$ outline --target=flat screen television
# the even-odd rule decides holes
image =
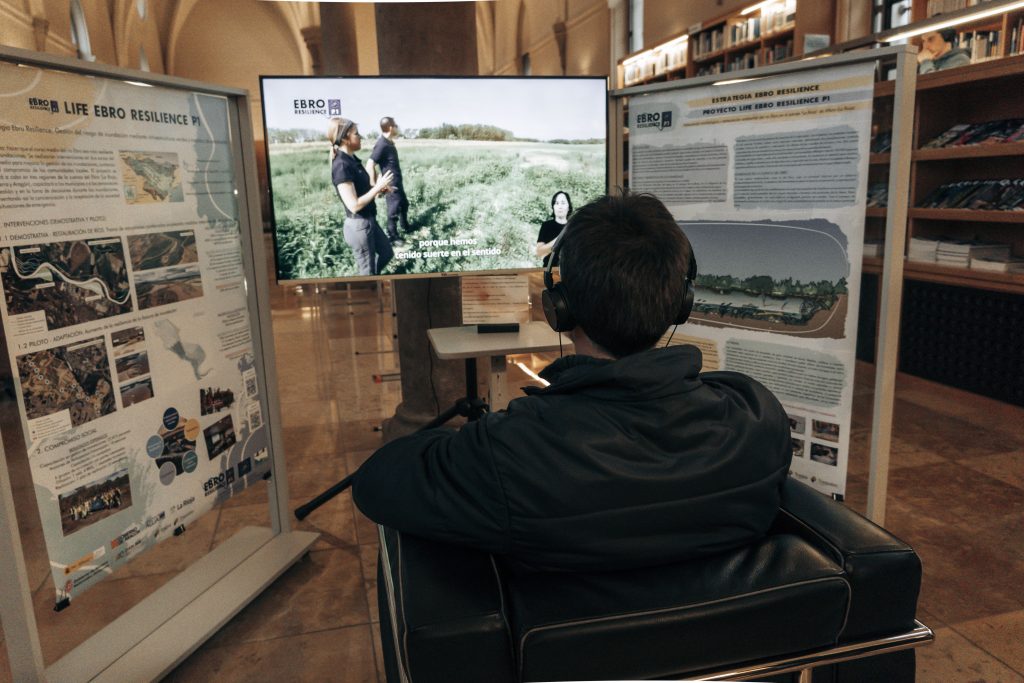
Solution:
[[[542,223],[551,218],[554,194],[564,191],[577,207],[607,192],[608,109],[605,77],[261,77],[262,105],[269,172],[276,268],[278,281],[312,281],[461,274],[505,273],[542,268],[542,259],[535,254]],[[401,195],[394,193],[392,214],[400,242],[392,244],[393,258],[377,272],[366,272],[366,254],[359,263],[352,248],[366,250],[358,235],[346,242],[344,207],[332,179],[328,125],[337,115],[355,123],[363,137],[362,148],[353,155],[364,165],[381,135],[380,120],[390,116],[399,132],[393,141],[401,172],[401,188],[407,201],[408,230],[401,231]],[[379,232],[375,244],[388,237],[388,197],[382,196],[375,201]]]

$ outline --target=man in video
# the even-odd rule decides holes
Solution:
[[[400,131],[398,125],[392,117],[385,117],[380,120],[381,135],[376,142],[369,158],[365,164],[370,177],[371,184],[376,182],[378,165],[383,173],[389,171],[393,174],[392,184],[385,197],[387,208],[387,231],[390,241],[398,247],[404,244],[399,235],[398,228],[400,224],[402,233],[409,233],[408,216],[409,203],[405,193],[397,148],[394,142]]]
[[[689,242],[668,210],[652,195],[606,196],[574,212],[557,247],[563,281],[548,288],[549,301],[556,287],[567,303],[559,327],[570,327],[576,355],[560,358],[541,373],[551,386],[527,389],[527,396],[513,400],[506,411],[488,414],[458,430],[434,429],[399,438],[379,449],[355,475],[353,494],[358,508],[372,520],[417,536],[468,546],[504,556],[524,568],[548,570],[613,570],[655,565],[713,554],[752,542],[766,531],[775,517],[792,452],[787,414],[768,389],[743,374],[725,371],[701,373],[702,353],[692,345],[657,346],[663,335],[688,309],[683,303],[694,276]]]

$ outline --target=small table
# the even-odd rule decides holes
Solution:
[[[490,356],[490,369],[488,377],[488,403],[492,411],[506,409],[511,397],[507,383],[507,354],[554,351],[563,348],[568,354],[573,352],[572,342],[567,335],[554,332],[545,322],[531,321],[520,325],[519,332],[503,333],[478,333],[475,325],[428,329],[428,337],[437,357],[444,360],[465,359],[466,365],[467,399],[476,399],[476,358],[483,356]]]

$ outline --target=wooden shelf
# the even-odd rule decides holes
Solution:
[[[916,219],[973,222],[1004,223],[1019,223],[1024,224],[1024,211],[1002,211],[957,209],[910,208],[908,213],[910,218]]]
[[[887,209],[884,207],[867,207],[865,214],[868,217],[885,218],[887,215]]]
[[[919,262],[907,260],[904,265],[904,274],[906,278],[962,287],[966,286],[1015,294],[1024,294],[1024,273],[999,273],[946,266],[928,262]]]
[[[969,145],[931,149],[917,149],[912,154],[912,160],[919,161],[935,161],[993,157],[1024,156],[1024,142],[1014,142],[1010,143],[996,143]]]
[[[1024,66],[1024,54],[1020,54],[970,65],[919,75],[916,86],[919,91],[950,86],[961,86],[981,80],[1004,78],[1019,78],[1021,70]]]
[[[762,41],[773,41],[778,39],[792,37],[789,35],[795,33],[795,25],[793,22],[773,31],[766,33],[762,33],[760,39]]]
[[[869,156],[869,165],[886,165],[890,164],[891,158],[891,153],[871,153]]]
[[[699,56],[693,56],[693,63],[700,63],[717,60],[717,59],[724,58],[728,50],[724,48],[719,50]]]
[[[894,96],[895,88],[895,81],[882,81],[880,82],[876,82],[874,86],[874,97],[878,98]]]
[[[863,257],[862,272],[873,274],[881,274],[883,265],[883,259],[880,257]]]

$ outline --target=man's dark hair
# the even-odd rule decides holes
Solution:
[[[379,125],[382,132],[387,133],[391,131],[395,124],[395,122],[393,118],[389,116],[385,116],[380,120]]]
[[[954,44],[957,36],[956,29],[949,28],[939,31],[941,37],[946,43]]]
[[[569,307],[577,323],[594,342],[616,357],[621,357],[651,348],[675,320],[682,306],[691,256],[691,244],[667,208],[653,195],[624,193],[620,195],[607,195],[584,206],[572,214],[559,246],[560,269]]]

